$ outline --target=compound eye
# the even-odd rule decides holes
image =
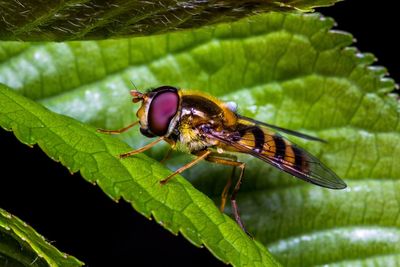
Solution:
[[[177,92],[169,91],[164,91],[166,92],[161,92],[154,96],[149,109],[148,118],[148,126],[151,132],[158,136],[164,136],[168,131],[169,125],[172,119],[176,113],[178,109],[179,103],[179,97]]]

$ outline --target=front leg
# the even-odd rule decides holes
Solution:
[[[101,129],[97,129],[97,132],[109,134],[120,134],[127,131],[128,130],[134,126],[140,123],[138,122],[140,121],[137,121],[132,123],[127,126],[120,129],[113,130]]]
[[[161,141],[165,139],[165,137],[163,136],[161,136],[154,141],[146,145],[141,148],[124,153],[119,155],[120,158],[125,158],[136,154],[141,153],[149,149]]]

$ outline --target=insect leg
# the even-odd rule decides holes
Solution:
[[[232,210],[234,214],[235,218],[237,222],[243,230],[245,232],[249,235],[250,235],[245,228],[243,223],[241,220],[238,208],[236,201],[236,196],[238,192],[239,191],[243,176],[244,176],[245,167],[245,163],[241,163],[241,165],[239,166],[241,169],[240,175],[238,180],[234,188],[233,192],[231,196],[231,200]]]
[[[226,202],[229,192],[229,190],[232,184],[232,179],[234,176],[236,168],[236,166],[235,165],[232,169],[231,175],[230,176],[221,194],[221,200],[220,207],[220,211],[223,212],[225,208]]]
[[[225,159],[216,157],[214,155],[209,157],[206,160],[220,164],[237,167],[239,167],[241,170],[239,178],[234,188],[231,198],[232,211],[236,221],[242,229],[245,232],[249,235],[250,235],[245,228],[243,223],[241,220],[238,208],[236,201],[236,196],[240,188],[245,169],[245,163],[234,160],[229,159]]]
[[[145,151],[149,149],[155,145],[159,142],[163,140],[165,138],[162,136],[160,137],[154,141],[142,147],[142,148],[127,152],[119,155],[120,158],[124,158],[140,153]]]
[[[182,173],[182,172],[198,163],[212,153],[211,151],[207,150],[202,150],[204,151],[200,151],[197,155],[198,157],[192,161],[183,166],[170,175],[164,179],[159,182],[163,185],[165,184],[172,178],[176,175]]]
[[[128,130],[139,123],[139,121],[137,121],[123,128],[114,130],[98,129],[97,128],[97,132],[109,134],[119,134],[124,132]]]
[[[230,188],[231,188],[232,182],[236,169],[237,166],[233,166],[231,174],[227,181],[221,194],[221,196],[220,211],[223,212],[225,208],[227,197],[228,197]],[[224,154],[226,153],[220,154],[213,153],[209,156],[205,160],[216,163],[220,163],[221,164],[226,165],[223,160],[227,158],[230,159],[235,162],[237,161],[237,156],[229,154]],[[222,161],[224,162],[220,162],[220,161]]]

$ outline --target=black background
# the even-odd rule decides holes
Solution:
[[[71,175],[64,167],[48,158],[36,145],[33,149],[22,144],[10,133],[0,129],[1,150],[0,199],[0,207],[19,217],[32,226],[61,250],[73,255],[82,260],[89,266],[142,266],[141,262],[147,266],[161,265],[166,266],[226,266],[217,260],[205,249],[196,248],[180,236],[176,237],[155,223],[134,212],[129,204],[122,201],[117,205],[98,188],[88,183],[77,174]],[[393,1],[355,1],[348,0],[332,7],[319,9],[323,14],[335,18],[338,24],[337,29],[352,33],[357,40],[356,46],[363,52],[372,52],[379,59],[376,64],[386,66],[395,80],[400,81],[399,43],[395,38],[399,31],[398,12]]]

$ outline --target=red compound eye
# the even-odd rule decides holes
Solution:
[[[157,94],[156,94],[151,102],[148,115],[148,126],[150,131],[154,134],[158,136],[162,136],[166,134],[168,130],[171,120],[177,112],[179,105],[179,98],[178,93],[174,90],[168,90],[169,86],[164,90],[159,90]]]

